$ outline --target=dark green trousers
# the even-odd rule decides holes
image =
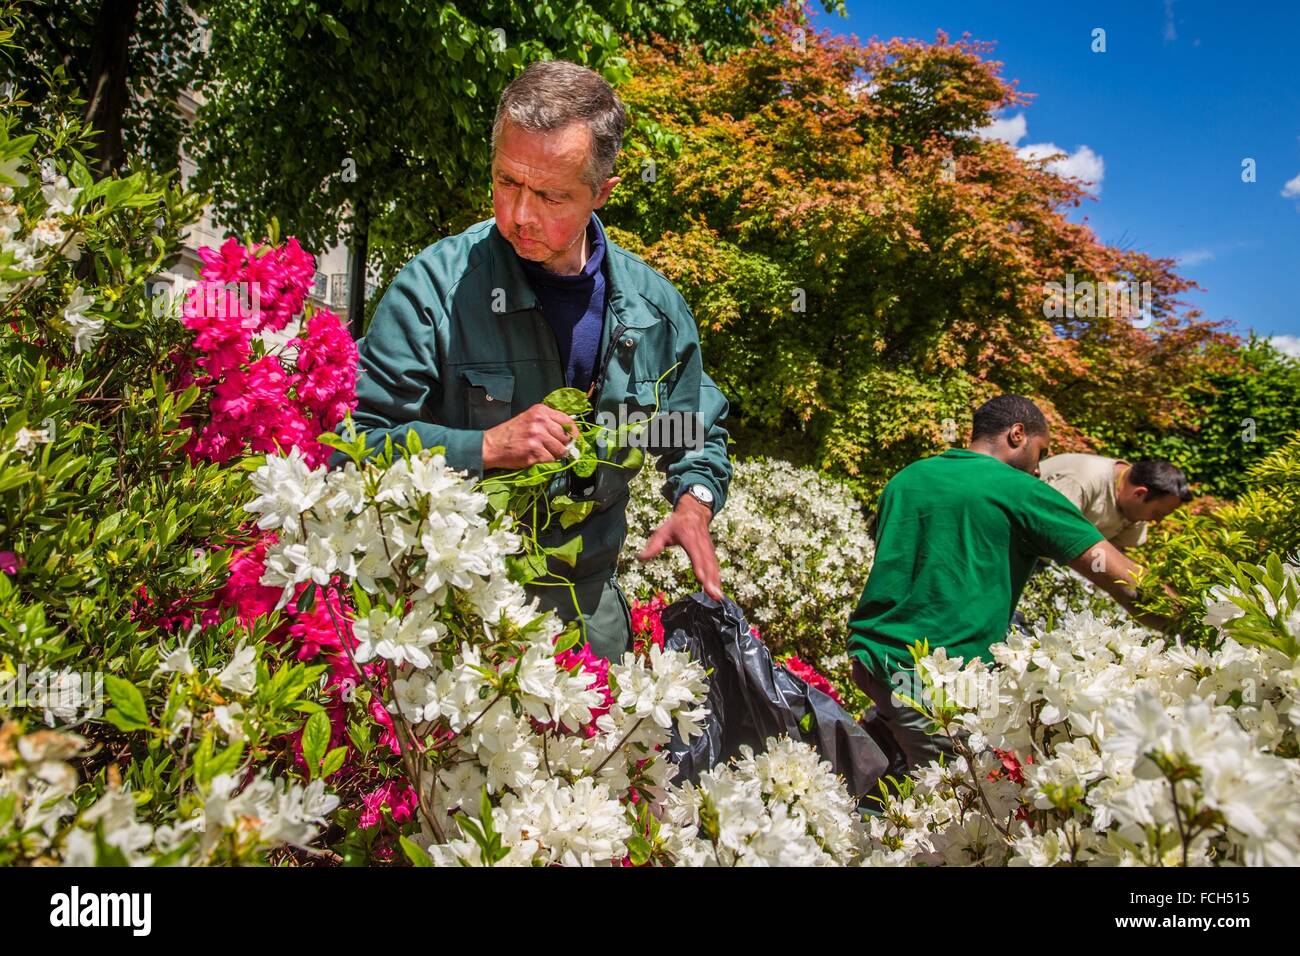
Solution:
[[[630,605],[613,575],[575,582],[573,593],[567,587],[553,586],[529,586],[526,590],[530,597],[537,596],[542,609],[554,610],[565,623],[575,621],[581,612],[582,623],[586,630],[585,639],[596,656],[617,662],[632,646],[631,619]],[[573,604],[576,591],[577,607]]]

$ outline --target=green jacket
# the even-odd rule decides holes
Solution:
[[[482,431],[519,414],[566,384],[556,341],[511,247],[490,218],[426,248],[404,267],[383,296],[359,348],[358,406],[353,418],[373,449],[390,433],[397,444],[413,426],[425,447],[444,446],[449,466],[482,476]],[[732,471],[727,451],[727,401],[703,369],[696,323],[683,297],[664,276],[606,237],[607,307],[597,365],[596,413],[653,412],[657,379],[675,366],[660,387],[660,412],[698,413],[702,438],[697,447],[647,447],[666,479],[661,490],[671,503],[692,484],[699,483],[713,491],[715,513],[723,506]],[[595,510],[585,521],[566,531],[546,534],[548,546],[580,534],[584,545],[575,567],[553,566],[557,572],[578,583],[612,579],[626,532],[629,469],[600,466],[596,471]]]

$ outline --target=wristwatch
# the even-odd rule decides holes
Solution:
[[[711,510],[714,502],[714,496],[711,490],[707,486],[697,483],[689,486],[686,491],[695,498],[706,506]]]

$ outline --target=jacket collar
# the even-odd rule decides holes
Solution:
[[[659,319],[643,306],[633,286],[628,270],[629,258],[622,248],[610,238],[602,222],[596,217],[598,225],[605,237],[606,246],[604,268],[606,278],[607,317],[627,328],[649,328]],[[490,254],[491,287],[504,289],[505,295],[505,314],[538,309],[537,297],[518,262],[513,248],[500,232],[493,217],[491,221],[489,245]],[[611,323],[606,320],[602,338],[602,349],[609,336]]]

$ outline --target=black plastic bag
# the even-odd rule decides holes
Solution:
[[[783,735],[813,745],[844,779],[851,793],[859,798],[874,790],[890,762],[878,744],[833,698],[774,663],[766,646],[751,634],[740,608],[728,598],[719,603],[699,593],[676,601],[662,612],[666,649],[687,652],[712,672],[706,704],[709,710],[702,735],[683,741],[674,732],[668,748],[670,759],[679,766],[678,780],[698,781],[700,773],[739,754],[740,747],[748,743],[756,753],[764,751],[767,738]]]

